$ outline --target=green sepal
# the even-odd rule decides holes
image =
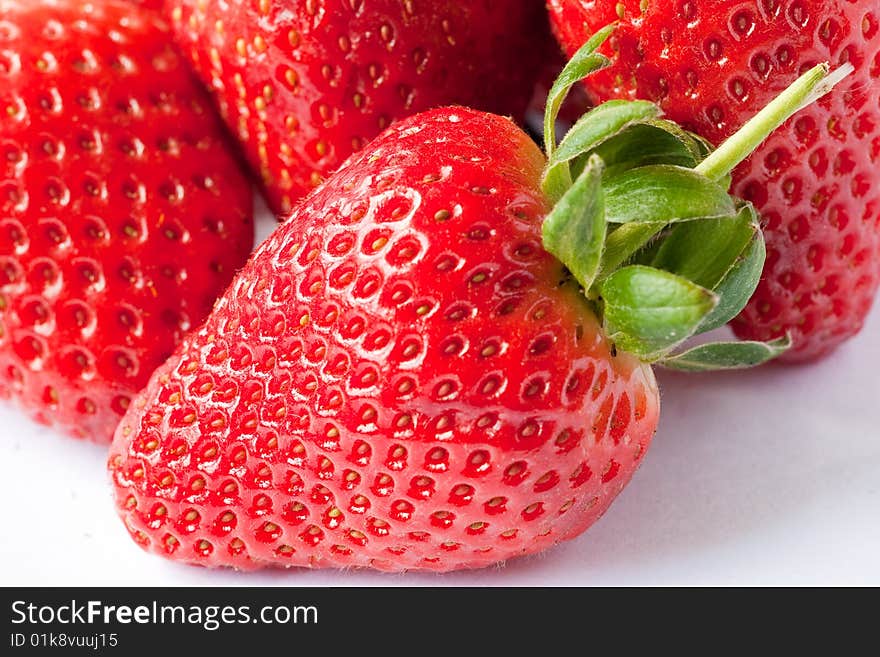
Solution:
[[[737,213],[735,202],[722,186],[691,169],[670,165],[652,165],[624,172],[616,176],[606,177],[605,186],[607,219],[609,223],[623,224],[633,222],[656,223],[670,223],[710,217],[732,216]]]
[[[739,261],[721,283],[714,291],[720,300],[715,308],[705,320],[700,328],[699,333],[707,333],[723,326],[735,317],[741,313],[758,288],[764,268],[764,262],[767,257],[767,250],[763,234],[758,233]]]
[[[760,282],[766,258],[766,246],[763,233],[759,230],[721,282],[714,288],[714,292],[719,296],[719,303],[713,311],[704,321],[699,330],[701,334],[725,325],[740,314],[754,294]]]
[[[681,276],[703,287],[713,290],[718,286],[741,256],[760,230],[753,220],[753,213],[745,209],[736,215],[675,224],[666,234],[649,261],[642,263]]]
[[[571,129],[550,158],[543,180],[544,191],[553,199],[558,199],[565,190],[556,184],[570,179],[574,174],[569,167],[572,161],[589,153],[606,141],[618,135],[632,124],[657,117],[661,111],[655,104],[644,101],[628,101],[614,100],[605,103],[585,114]]]
[[[610,65],[610,59],[596,52],[608,39],[617,25],[612,23],[596,33],[578,50],[565,67],[553,84],[549,93],[544,118],[544,133],[545,147],[548,158],[552,156],[556,148],[556,123],[561,106],[573,86],[591,74]]]
[[[594,152],[602,157],[606,164],[606,176],[613,177],[624,171],[641,167],[659,164],[667,164],[690,168],[697,166],[710,151],[705,141],[689,133],[670,121],[655,118],[645,120],[628,126],[618,134],[596,146]]]
[[[699,372],[744,369],[764,364],[780,356],[790,348],[792,343],[789,336],[772,342],[719,342],[700,345],[682,353],[659,360],[657,364],[665,368],[685,372]]]
[[[590,289],[599,271],[606,235],[607,224],[605,219],[604,196],[602,185],[604,165],[599,156],[592,156],[580,176],[555,206],[550,215],[546,218],[542,228],[544,247],[565,265],[586,291]]]
[[[634,354],[648,362],[658,360],[692,336],[719,301],[713,292],[671,273],[645,266],[635,265],[617,270],[600,283],[600,292],[603,303],[605,328],[607,333],[620,349]]]
[[[715,222],[722,220],[735,220],[738,216],[734,200],[717,184],[684,167],[665,165],[652,165],[617,176],[609,176],[606,168],[606,197],[609,189],[616,195],[611,209],[606,205],[606,213],[609,223],[618,225],[608,232],[601,270],[604,276],[639,255],[638,263],[654,266],[652,261],[663,244],[657,244],[657,249],[639,253],[668,226],[681,227],[681,235],[686,236],[692,229],[684,227],[692,223]],[[645,177],[662,187],[656,194],[642,197],[640,183]],[[687,190],[698,189],[706,201],[699,207],[691,207],[692,197],[688,195]],[[686,216],[696,209],[710,213],[709,216]],[[670,179],[686,183],[668,188],[663,186]],[[639,192],[631,199],[627,197],[628,186]],[[697,232],[711,235],[715,224]],[[704,257],[710,260],[715,257],[709,250]],[[702,251],[703,246],[698,242],[691,244]],[[645,126],[634,126],[631,130],[639,129]],[[724,244],[721,238],[714,242]]]
[[[644,222],[632,222],[615,226],[613,230],[609,232],[607,237],[600,270],[601,274],[607,275],[613,272],[629,261],[668,225],[663,222],[650,223]]]
[[[616,24],[611,24],[599,31],[573,56],[554,83],[549,94],[544,117],[544,133],[545,149],[548,159],[552,158],[556,148],[556,124],[561,106],[573,86],[591,74],[610,65],[610,60],[596,51],[604,44],[616,27]],[[572,184],[572,175],[568,167],[558,167],[552,173],[548,171],[543,180],[543,190],[549,197],[557,201]]]

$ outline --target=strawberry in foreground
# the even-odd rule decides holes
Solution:
[[[511,120],[465,108],[436,109],[396,124],[309,196],[251,259],[206,322],[156,374],[120,425],[109,459],[120,515],[140,546],[179,561],[246,568],[279,565],[450,570],[484,566],[574,538],[600,517],[640,464],[658,424],[659,394],[649,362],[688,370],[760,364],[784,350],[786,344],[718,344],[677,351],[687,337],[723,324],[743,306],[758,282],[764,247],[753,208],[727,195],[727,172],[770,130],[809,98],[825,72],[819,67],[769,109],[765,119],[743,129],[742,140],[708,157],[705,143],[658,117],[657,107],[645,102],[607,104],[586,115],[547,159]],[[569,65],[550,95],[548,127],[572,83],[605,62],[595,51],[606,30]]]
[[[600,99],[641,97],[655,100],[669,118],[719,144],[804,70],[822,61],[852,63],[856,72],[833,95],[809,108],[773,136],[734,172],[734,193],[753,202],[763,216],[768,252],[765,275],[751,303],[732,325],[737,334],[745,338],[767,340],[791,334],[794,347],[782,358],[795,361],[820,357],[860,331],[880,286],[880,6],[876,0],[743,2],[739,0],[683,3],[671,0],[549,0],[549,7],[560,42],[573,54],[598,27],[619,19],[619,28],[614,37],[615,56],[612,66],[589,79],[588,88]]]
[[[166,5],[180,40],[205,83],[212,88],[232,130],[240,137],[253,169],[261,175],[271,208],[286,214],[294,203],[392,122],[433,107],[460,104],[522,118],[545,53],[554,46],[542,0],[469,0],[406,0],[325,0],[321,2],[282,0],[170,0]]]
[[[253,238],[251,190],[247,178],[228,151],[221,122],[172,45],[168,28],[157,15],[120,0],[37,2],[29,0],[0,0],[0,397],[12,397],[40,420],[80,437],[108,442],[129,402],[190,328],[201,323],[235,272],[246,260]]]

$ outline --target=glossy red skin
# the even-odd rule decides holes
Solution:
[[[128,0],[134,3],[152,10],[160,10],[163,8],[165,0]]]
[[[474,0],[466,3],[447,0],[332,0],[292,2],[288,0],[169,0],[167,7],[179,36],[203,80],[212,88],[232,130],[239,136],[253,169],[261,175],[271,208],[280,213],[289,211],[298,199],[394,121],[436,106],[461,104],[522,119],[545,53],[553,47],[542,0]]]
[[[79,437],[108,443],[131,398],[172,351],[184,332],[202,321],[235,272],[246,260],[253,242],[252,195],[248,180],[231,154],[209,100],[172,46],[168,26],[156,15],[123,2],[92,1],[90,11],[74,0],[40,8],[32,2],[0,0],[0,289],[0,396],[15,400],[39,420]],[[93,67],[82,53],[91,53]]]
[[[795,347],[782,358],[794,362],[821,357],[861,330],[880,284],[880,10],[875,0],[773,2],[718,0],[711,3],[652,0],[642,16],[638,0],[628,0],[614,47],[619,53],[612,68],[588,79],[589,88],[599,99],[643,97],[658,101],[670,118],[720,144],[808,67],[826,60],[834,65],[850,60],[858,70],[825,100],[803,111],[771,137],[735,174],[734,193],[757,204],[766,225],[768,258],[762,283],[748,307],[732,324],[742,338],[768,340],[791,332]],[[561,42],[571,53],[594,31],[617,18],[618,0],[548,0],[555,28]]]
[[[549,207],[538,186],[544,159],[531,140],[507,119],[462,108],[434,110],[397,124],[310,195],[251,259],[202,329],[190,336],[154,378],[120,425],[109,460],[120,514],[138,544],[173,559],[209,566],[369,567],[386,571],[472,569],[538,551],[580,534],[600,516],[631,477],[649,445],[658,419],[659,397],[651,369],[627,354],[614,355],[586,301],[541,244],[541,222]]]

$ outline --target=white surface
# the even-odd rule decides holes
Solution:
[[[446,575],[383,575],[375,573],[295,570],[244,574],[177,565],[144,553],[132,542],[113,511],[103,448],[59,436],[30,422],[9,407],[0,407],[0,585],[149,585],[368,585],[373,586],[442,585],[755,585],[880,584],[880,309],[876,310],[861,336],[822,363],[794,368],[772,367],[750,372],[718,375],[661,375],[664,406],[660,431],[639,473],[602,520],[581,537],[537,557],[512,561],[502,568]]]

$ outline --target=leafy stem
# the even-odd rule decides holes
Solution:
[[[758,285],[767,253],[756,208],[728,194],[730,173],[775,130],[803,108],[828,93],[853,70],[849,64],[831,73],[826,63],[809,70],[716,150],[704,139],[663,118],[659,107],[646,101],[609,101],[589,111],[558,144],[555,131],[559,110],[573,85],[611,63],[599,50],[615,30],[612,24],[596,34],[579,50],[552,87],[547,105],[544,129],[548,161],[542,189],[555,204],[543,227],[544,246],[565,265],[601,314],[606,331],[619,347],[645,360],[691,371],[753,366],[779,356],[789,345],[787,340],[764,343],[723,343],[702,345],[683,352],[678,349],[693,336],[720,327],[741,312]]]

